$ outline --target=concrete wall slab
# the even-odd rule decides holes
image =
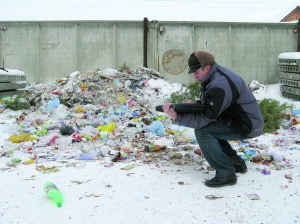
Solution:
[[[7,30],[0,30],[0,56],[1,62],[6,68],[24,71],[29,82],[55,82],[56,79],[67,76],[74,71],[89,72],[98,69],[113,68],[117,69],[125,63],[132,70],[143,65],[144,43],[143,21],[25,21],[21,22],[9,21],[0,21],[0,27],[6,26]],[[194,81],[193,75],[187,75],[188,67],[183,65],[193,50],[205,50],[215,55],[217,62],[241,75],[247,81],[257,80],[263,84],[278,83],[278,54],[285,52],[292,52],[297,50],[297,35],[294,31],[297,23],[245,23],[223,22],[182,22],[156,21],[148,21],[147,65],[163,74],[166,80],[173,82],[180,82],[184,84],[188,84]]]

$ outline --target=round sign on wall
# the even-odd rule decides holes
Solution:
[[[187,59],[186,55],[182,50],[178,49],[170,49],[165,52],[162,59],[162,64],[165,70],[169,73],[175,75],[179,74],[183,72],[187,64]]]

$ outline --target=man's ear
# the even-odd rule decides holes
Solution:
[[[209,72],[211,68],[211,65],[207,65],[205,69],[206,69],[207,72]]]

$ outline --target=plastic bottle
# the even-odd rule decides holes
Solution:
[[[145,151],[152,152],[160,151],[166,149],[167,147],[166,146],[162,146],[151,144],[150,145],[146,145],[145,147]]]
[[[262,156],[258,155],[253,156],[250,160],[250,161],[254,163],[258,163],[264,160]]]
[[[142,118],[141,120],[144,124],[149,125],[153,122],[152,121],[150,118]]]
[[[88,84],[85,83],[81,84],[80,89],[83,91],[85,91],[87,87],[87,85]]]
[[[108,115],[113,115],[115,112],[114,107],[112,106],[110,106],[108,110]]]
[[[258,163],[262,161],[264,161],[271,162],[273,159],[273,157],[269,155],[256,155],[252,157],[250,161],[254,163]]]
[[[120,157],[121,157],[121,153],[119,152],[117,152],[113,157],[111,160],[113,162],[117,162]]]
[[[263,160],[269,162],[273,161],[273,156],[269,155],[262,155]]]
[[[49,181],[45,183],[43,187],[44,191],[49,199],[54,202],[57,206],[57,207],[61,207],[62,206],[63,198],[62,194],[58,188],[57,188],[55,184]]]

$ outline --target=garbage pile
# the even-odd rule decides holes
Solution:
[[[46,172],[58,172],[56,166],[47,166],[48,161],[86,161],[101,160],[104,166],[109,167],[116,162],[129,162],[152,163],[158,167],[172,165],[191,165],[195,163],[201,165],[201,169],[206,171],[211,169],[203,156],[195,139],[193,129],[180,126],[163,113],[155,111],[155,106],[169,101],[171,93],[180,91],[185,88],[179,83],[168,83],[158,71],[142,67],[132,71],[120,72],[114,69],[97,70],[93,72],[73,72],[68,77],[60,78],[55,83],[43,84],[32,84],[26,87],[23,96],[3,98],[0,104],[0,118],[2,130],[10,136],[0,150],[1,157],[11,158],[1,170],[9,169],[20,165],[36,164],[36,170]],[[299,149],[293,138],[287,135],[291,133],[288,129],[281,135],[273,135],[269,145],[265,146],[265,142],[260,142],[258,138],[243,142],[231,141],[232,145],[245,160],[252,160],[258,154],[262,156],[261,161],[268,164],[271,169],[289,169],[293,167],[291,163],[279,150],[291,148]],[[15,151],[23,154],[25,159],[16,158]],[[128,165],[123,169],[132,169],[133,165]],[[256,83],[255,90],[261,86]],[[270,145],[276,150],[270,151]]]
[[[139,160],[145,163],[156,162],[160,160],[168,161],[180,165],[192,160],[191,154],[198,146],[193,135],[193,131],[177,125],[163,113],[155,111],[155,106],[168,101],[172,91],[179,91],[183,88],[181,84],[171,84],[165,81],[160,73],[152,69],[141,67],[134,71],[120,72],[114,69],[98,70],[94,72],[74,72],[67,77],[59,79],[54,83],[46,84],[32,84],[24,89],[24,94],[20,97],[2,99],[1,120],[4,120],[3,127],[5,132],[10,134],[7,143],[1,149],[1,156],[8,156],[15,150],[28,154],[29,158],[26,163],[44,164],[48,161],[59,160],[95,160],[104,159],[106,167],[113,162]],[[6,164],[12,167],[18,165],[21,161],[17,159]],[[4,122],[9,118],[13,118],[13,122]]]

